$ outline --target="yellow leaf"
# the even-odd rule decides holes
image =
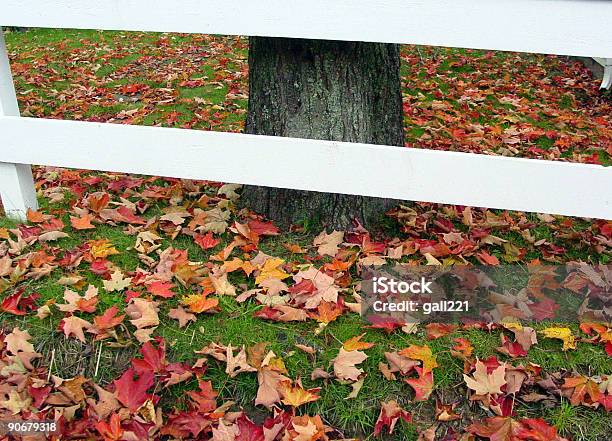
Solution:
[[[181,303],[187,306],[191,312],[196,313],[201,313],[212,309],[217,307],[220,301],[216,298],[207,298],[207,295],[201,294],[193,294],[188,296],[187,296],[181,300]]]
[[[260,273],[256,278],[256,283],[260,285],[264,281],[271,278],[279,280],[282,280],[290,276],[279,267],[285,263],[284,259],[276,258],[269,258],[263,265]]]
[[[304,404],[318,400],[321,397],[317,394],[321,388],[304,389],[298,379],[295,386],[291,385],[291,381],[283,381],[279,383],[279,390],[282,397],[282,401],[285,405],[289,405],[293,407],[298,407]]]
[[[434,355],[429,347],[425,345],[425,346],[412,345],[399,352],[399,354],[413,360],[419,360],[423,362],[423,374],[430,372],[436,367],[438,367],[436,356]]]
[[[563,345],[562,350],[565,351],[569,349],[576,349],[576,345],[575,338],[572,333],[571,329],[567,328],[555,327],[552,327],[543,329],[541,332],[545,337],[559,339],[563,341]]]
[[[117,251],[111,242],[105,239],[99,240],[94,240],[86,242],[90,245],[90,254],[94,259],[105,258],[111,255],[119,254],[119,251]]]

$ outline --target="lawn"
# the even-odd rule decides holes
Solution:
[[[380,437],[399,440],[466,439],[607,440],[612,432],[612,332],[604,325],[530,322],[538,341],[523,351],[504,351],[503,339],[519,338],[510,325],[371,329],[351,307],[358,303],[361,266],[377,261],[448,265],[470,263],[517,265],[578,261],[609,265],[612,252],[612,221],[411,202],[389,214],[380,232],[357,231],[321,234],[321,226],[307,222],[285,232],[240,206],[238,190],[234,185],[42,167],[34,169],[41,208],[22,225],[0,217],[0,283],[2,338],[0,345],[0,417],[58,418],[65,438],[136,439],[267,439],[307,440]],[[6,34],[22,115],[31,116],[241,132],[247,107],[247,40],[214,36],[58,30],[32,30]],[[598,82],[578,63],[562,57],[408,46],[402,49],[406,142],[409,146],[610,165],[612,145],[610,96],[597,91]],[[500,390],[477,394],[468,381],[483,364],[490,382],[501,371]],[[312,271],[332,281],[333,302],[313,283]],[[559,339],[546,337],[557,327],[575,336],[574,347]],[[347,370],[342,357],[362,360]],[[303,297],[318,299],[306,308]],[[393,360],[406,368],[393,372]]]

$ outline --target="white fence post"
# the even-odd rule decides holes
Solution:
[[[25,220],[28,207],[36,211],[37,207],[36,193],[30,165],[0,162],[0,194],[4,211],[8,217]],[[0,26],[0,118],[4,116],[19,116],[19,110],[9,63],[9,59],[2,29]],[[0,151],[8,148],[0,136]]]

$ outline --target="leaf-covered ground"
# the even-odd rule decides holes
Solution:
[[[0,218],[0,321],[0,418],[57,418],[63,439],[118,439],[313,440],[380,437],[407,440],[457,439],[524,440],[607,440],[612,432],[612,332],[605,326],[585,323],[455,327],[439,326],[368,328],[358,314],[360,269],[364,264],[395,261],[437,264],[566,262],[611,263],[612,222],[421,203],[410,204],[390,214],[381,235],[362,231],[326,232],[307,222],[287,233],[239,206],[238,189],[232,185],[38,167],[34,170],[42,208],[21,225]],[[23,115],[239,131],[244,121],[247,92],[247,41],[238,38],[57,30],[37,30],[6,35]],[[611,151],[610,100],[597,91],[598,83],[578,64],[558,57],[412,47],[403,48],[407,145],[608,164]]]

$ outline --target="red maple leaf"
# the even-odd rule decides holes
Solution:
[[[440,338],[455,331],[457,328],[457,326],[449,324],[437,323],[431,323],[426,326],[426,331],[427,339],[430,340]]]
[[[243,413],[236,421],[239,429],[239,435],[235,439],[235,441],[264,441],[264,436],[263,427],[255,424]]]
[[[122,206],[117,209],[117,213],[119,214],[122,221],[131,224],[138,224],[143,225],[147,222],[142,218],[134,214],[127,206]]]
[[[51,391],[51,386],[46,386],[38,388],[31,385],[28,385],[28,391],[29,395],[34,399],[32,404],[35,408],[40,409],[40,408],[46,399],[49,395]]]
[[[306,279],[302,279],[300,282],[288,288],[288,292],[293,295],[304,294],[312,294],[316,291],[316,287],[312,280]]]
[[[3,311],[16,315],[24,315],[28,312],[26,311],[35,309],[35,301],[40,297],[38,293],[34,293],[28,296],[24,296],[25,289],[21,288],[12,294],[4,298],[0,306]]]
[[[96,430],[98,431],[105,441],[118,441],[122,439],[124,432],[121,426],[121,421],[119,415],[115,413],[113,413],[110,418],[109,424],[104,421],[98,421],[95,425]]]
[[[491,255],[484,250],[480,252],[476,254],[476,255],[478,259],[482,264],[489,265],[499,265],[500,263],[497,257]]]
[[[212,232],[208,232],[207,234],[203,235],[200,234],[195,236],[194,239],[195,243],[197,244],[204,250],[212,249],[220,243],[220,239],[215,239]]]
[[[553,300],[545,296],[540,302],[533,304],[528,305],[529,309],[533,312],[535,320],[553,319],[556,315],[556,311],[560,306]]]
[[[397,402],[393,400],[382,403],[380,413],[374,428],[374,436],[379,436],[382,431],[386,428],[389,435],[391,435],[397,422],[398,422],[400,418],[407,422],[413,421],[410,413],[401,408]]]
[[[276,320],[281,314],[281,312],[273,308],[268,306],[264,306],[263,308],[259,310],[254,313],[254,316],[263,319],[272,320]]]
[[[374,315],[368,317],[368,321],[373,324],[365,327],[376,329],[382,329],[386,332],[390,334],[395,330],[404,326],[407,323],[394,317],[388,317],[382,316]]]
[[[102,259],[97,259],[92,262],[90,266],[90,270],[95,274],[105,277],[107,274],[110,278],[110,261],[104,258],[100,258]]]
[[[193,411],[189,412],[182,412],[169,416],[166,424],[161,428],[160,433],[162,435],[169,435],[179,439],[183,439],[188,438],[190,434],[193,438],[197,438],[200,433],[211,426],[211,420],[209,416]]]
[[[106,330],[111,329],[120,324],[121,324],[126,314],[124,314],[117,316],[117,314],[119,311],[116,306],[112,306],[106,310],[103,314],[99,316],[95,316],[93,320],[94,324],[98,330]]]
[[[147,394],[147,390],[154,384],[154,374],[150,371],[143,371],[139,373],[134,368],[128,368],[119,379],[114,381],[117,399],[132,412],[138,410],[146,400],[151,398],[151,395]]]
[[[532,418],[519,420],[522,425],[516,433],[517,437],[521,440],[538,441],[563,441],[565,439],[558,436],[557,429],[553,426],[548,425],[544,420]]]
[[[154,295],[159,296],[165,298],[170,298],[174,297],[175,293],[171,290],[174,286],[174,284],[170,282],[160,281],[156,281],[146,285],[148,292]]]
[[[165,372],[168,364],[166,360],[166,351],[164,338],[156,337],[154,341],[158,344],[157,348],[149,341],[144,344],[141,348],[140,351],[143,356],[143,359],[132,359],[132,365],[135,371],[139,374],[161,374]]]
[[[252,220],[248,222],[249,229],[259,235],[278,235],[279,231],[277,227],[271,222],[264,222],[256,220]]]
[[[217,407],[216,400],[217,393],[214,390],[210,381],[206,381],[198,380],[199,391],[192,391],[186,392],[192,401],[192,403],[194,410],[200,413],[210,413]]]
[[[428,399],[432,392],[433,388],[433,372],[427,372],[424,376],[422,367],[415,367],[419,377],[415,379],[411,377],[403,380],[410,385],[414,389],[415,393],[415,401],[424,401]]]
[[[497,348],[498,351],[507,355],[513,358],[519,357],[523,357],[527,356],[527,351],[517,342],[512,342],[508,337],[501,333],[501,337],[502,345]]]

